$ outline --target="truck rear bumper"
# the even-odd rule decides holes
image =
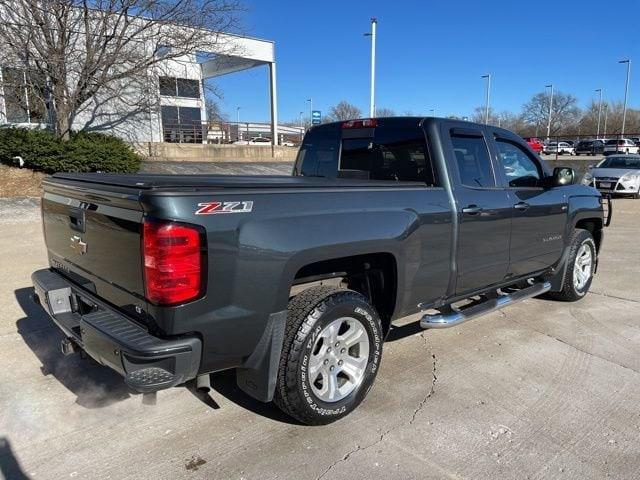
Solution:
[[[132,389],[144,393],[152,392],[178,385],[196,377],[200,364],[202,345],[201,340],[195,336],[184,336],[174,339],[163,339],[153,336],[136,323],[85,291],[78,288],[64,277],[53,270],[46,269],[37,271],[32,274],[32,279],[38,301],[69,340],[100,363],[113,369],[124,376],[124,380]],[[79,308],[80,302],[86,308]]]

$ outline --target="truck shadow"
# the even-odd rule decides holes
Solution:
[[[34,289],[30,287],[15,290],[14,294],[26,316],[16,322],[17,329],[23,340],[41,362],[41,373],[46,376],[51,374],[66,388],[77,396],[76,404],[89,409],[102,408],[140,394],[129,389],[123,381],[122,377],[109,368],[98,364],[91,359],[84,359],[78,354],[65,357],[61,352],[59,346],[64,336],[51,320],[42,307],[33,300]],[[234,370],[211,374],[211,384],[215,392],[241,407],[262,416],[285,423],[296,424],[297,422],[283,413],[272,404],[265,404],[250,397],[237,387]],[[220,408],[213,397],[197,390],[193,381],[185,386],[193,395],[212,409]]]
[[[0,478],[15,480],[28,480],[29,478],[24,472],[19,462],[12,451],[10,443],[8,439],[4,437],[0,437]]]
[[[284,413],[272,403],[264,403],[254,399],[244,392],[237,386],[235,372],[234,370],[228,370],[211,374],[211,385],[213,390],[235,404],[258,415],[283,423],[294,425],[303,425],[301,423]]]
[[[85,360],[79,355],[73,355],[66,357],[61,353],[59,346],[64,336],[52,322],[45,311],[33,299],[34,289],[30,287],[15,290],[14,294],[26,316],[16,322],[17,330],[26,344],[41,362],[41,373],[46,376],[53,375],[60,383],[77,396],[76,403],[81,406],[90,409],[101,408],[126,399],[135,394],[124,383],[119,375],[111,370],[96,363],[92,359]]]

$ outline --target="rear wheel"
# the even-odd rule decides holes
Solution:
[[[322,286],[305,290],[290,301],[283,349],[281,357],[274,402],[286,413],[303,423],[311,425],[327,424],[345,416],[352,411],[363,401],[371,387],[376,376],[382,352],[382,332],[381,323],[377,313],[364,296],[354,291]]]
[[[590,287],[595,269],[597,257],[597,252],[594,240],[590,232],[583,229],[575,229],[572,237],[571,244],[566,267],[562,290],[555,292],[551,292],[547,295],[554,299],[565,301],[576,301],[584,297],[587,293]]]

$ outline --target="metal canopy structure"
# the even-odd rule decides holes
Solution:
[[[277,89],[275,54],[275,44],[271,41],[225,34],[215,34],[215,38],[212,43],[220,48],[208,53],[212,57],[201,63],[202,79],[212,78],[266,65],[269,69],[270,112],[272,144],[277,146],[278,142]]]

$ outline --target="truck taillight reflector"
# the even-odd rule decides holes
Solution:
[[[181,303],[194,299],[200,296],[202,289],[202,268],[201,233],[198,227],[172,222],[165,222],[145,221],[143,225],[143,236],[142,241],[144,265],[145,289],[145,297],[153,303],[165,305]]]

